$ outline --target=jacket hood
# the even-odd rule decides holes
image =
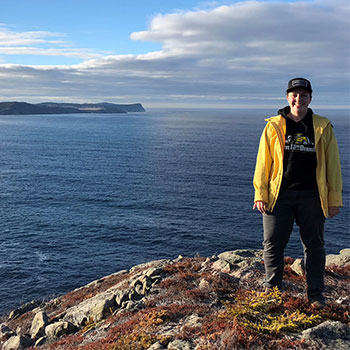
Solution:
[[[285,107],[278,110],[278,114],[284,116],[282,117],[287,118],[287,116],[290,112],[290,106],[285,106]],[[307,114],[311,114],[312,115],[314,114],[312,109],[310,108],[308,108]]]
[[[322,129],[326,128],[329,124],[331,124],[330,120],[317,114],[312,113],[314,112],[309,107],[309,110],[312,114],[313,118],[314,126]],[[278,110],[278,115],[270,117],[264,120],[267,122],[271,122],[273,121],[278,122],[282,120],[285,120],[288,113],[289,113],[290,108],[291,107],[287,106],[283,108]]]

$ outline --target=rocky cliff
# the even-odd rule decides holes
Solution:
[[[225,252],[217,256],[186,258],[180,256],[174,260],[160,260],[147,263],[107,276],[50,301],[32,301],[4,316],[0,328],[0,342],[3,350],[18,349],[93,350],[97,349],[118,350],[153,350],[170,349],[174,350],[295,349],[350,349],[350,295],[350,249],[344,249],[337,255],[327,255],[327,267],[325,276],[327,307],[320,309],[309,304],[305,296],[305,278],[301,259],[285,258],[284,290],[264,292],[262,288],[263,272],[262,250],[240,250]]]
[[[49,102],[36,104],[32,104],[24,102],[2,102],[0,105],[0,115],[13,115],[46,114],[60,114],[83,113],[117,113],[140,112],[145,112],[145,110],[140,103],[132,104],[117,104],[107,103],[89,104],[59,103]]]

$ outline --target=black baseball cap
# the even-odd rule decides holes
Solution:
[[[292,79],[288,82],[287,93],[297,88],[302,88],[306,90],[311,94],[312,93],[312,89],[310,81],[304,78],[296,78]]]

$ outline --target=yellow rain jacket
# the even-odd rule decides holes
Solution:
[[[267,123],[261,137],[259,146],[253,183],[255,190],[255,196],[254,201],[262,201],[267,203],[267,210],[272,211],[276,203],[281,185],[283,173],[283,161],[286,127],[286,119],[281,115],[266,119]],[[337,142],[330,121],[326,118],[313,114],[313,120],[315,140],[315,147],[317,160],[316,177],[320,199],[324,215],[328,218],[328,206],[342,206],[342,181],[340,161]]]

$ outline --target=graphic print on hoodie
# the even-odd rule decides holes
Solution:
[[[314,140],[314,134],[312,116],[313,112],[309,108],[307,115],[300,121],[296,122],[288,117],[290,107],[288,106],[278,112],[286,119],[286,129],[283,168],[283,173],[282,188],[286,189],[305,190],[317,189],[316,174],[316,169],[317,163]]]

